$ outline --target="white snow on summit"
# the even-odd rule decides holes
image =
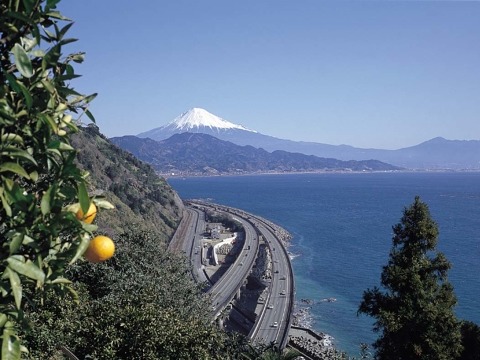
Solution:
[[[238,129],[253,132],[257,132],[246,128],[240,125],[232,123],[221,118],[201,108],[192,108],[179,116],[166,126],[170,128],[173,127],[180,130],[187,131],[194,128],[204,127],[208,127],[211,129]]]

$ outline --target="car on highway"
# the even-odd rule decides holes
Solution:
[[[278,322],[275,321],[271,326],[274,327],[278,327]]]
[[[267,309],[273,309],[273,305],[271,304],[270,303],[267,307]]]
[[[280,294],[281,295],[286,295],[286,290],[285,289],[281,291]]]

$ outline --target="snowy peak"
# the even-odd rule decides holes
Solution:
[[[221,130],[236,129],[248,131],[255,132],[240,125],[235,124],[221,118],[201,108],[192,108],[182,114],[176,118],[169,124],[165,127],[174,128],[178,130],[185,131],[189,131],[203,127],[207,127],[213,130]]]

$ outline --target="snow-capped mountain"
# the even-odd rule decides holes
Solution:
[[[436,138],[414,146],[396,150],[369,149],[357,148],[346,145],[332,145],[320,143],[296,141],[281,139],[260,133],[242,126],[227,121],[200,108],[194,108],[182,114],[168,124],[137,135],[141,138],[150,138],[158,141],[166,139],[176,134],[187,132],[194,133],[204,133],[225,141],[229,141],[240,146],[248,145],[271,152],[277,150],[342,160],[367,160],[374,159],[401,167],[412,169],[480,169],[480,140],[461,141]]]
[[[193,108],[183,113],[168,124],[137,135],[139,137],[145,138],[146,137],[156,140],[162,140],[167,138],[174,134],[186,132],[197,133],[205,133],[217,136],[222,133],[232,134],[238,131],[244,132],[256,133],[256,131],[247,128],[241,125],[235,124],[219,117],[201,108]]]

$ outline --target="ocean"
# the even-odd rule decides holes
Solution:
[[[480,296],[480,189],[480,173],[328,173],[324,174],[305,174],[172,178],[167,180],[183,199],[207,199],[213,202],[242,209],[268,219],[283,227],[293,235],[289,251],[297,256],[292,260],[296,289],[296,299],[310,299],[314,304],[308,305],[311,316],[308,320],[314,330],[330,334],[336,347],[353,355],[358,355],[361,342],[371,344],[377,336],[372,331],[373,319],[364,315],[356,316],[363,292],[368,288],[379,286],[382,267],[387,264],[389,252],[392,244],[392,226],[400,221],[404,207],[409,206],[417,195],[429,205],[432,218],[437,222],[440,233],[437,249],[445,254],[453,267],[449,272],[449,279],[453,285],[458,301],[455,311],[458,317],[480,324],[479,300]],[[337,301],[324,301],[333,298]]]

